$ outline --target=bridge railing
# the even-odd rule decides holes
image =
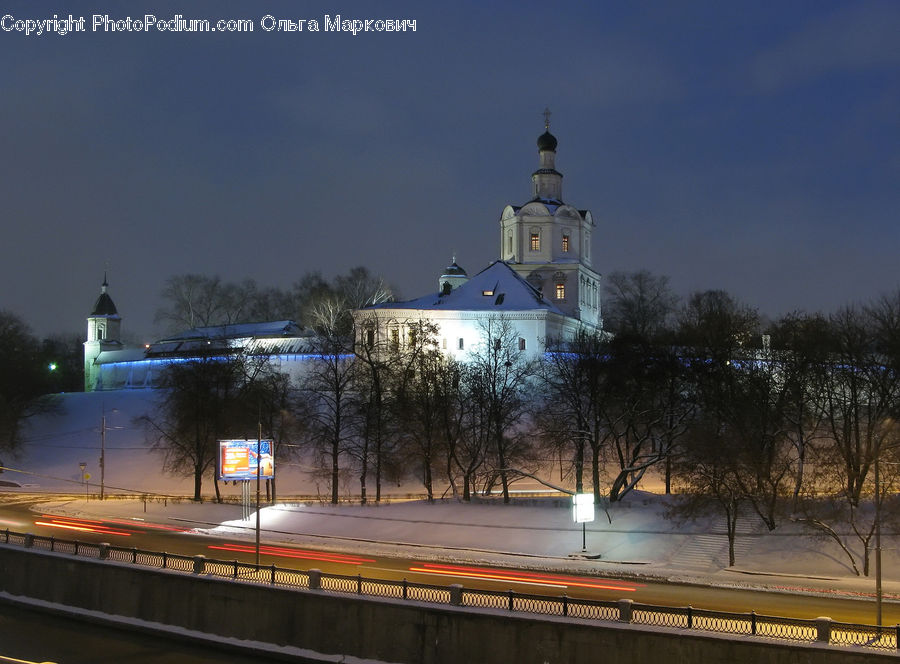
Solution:
[[[0,543],[64,554],[215,577],[234,582],[255,583],[298,589],[372,596],[465,607],[507,610],[511,612],[557,616],[603,622],[620,622],[677,629],[749,636],[764,639],[806,643],[821,643],[879,651],[900,651],[900,625],[888,627],[837,622],[828,618],[800,619],[760,615],[754,612],[732,613],[685,607],[671,607],[641,604],[631,600],[605,601],[578,598],[536,595],[507,591],[477,590],[458,585],[444,586],[402,581],[371,579],[365,577],[324,573],[316,569],[302,570],[257,565],[234,560],[230,561],[98,544],[16,532],[8,530],[0,531]]]

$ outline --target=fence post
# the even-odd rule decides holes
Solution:
[[[103,560],[107,560],[109,558],[110,544],[108,543],[99,543],[99,559]]]
[[[132,562],[133,564],[137,562],[137,551],[136,547],[132,547]]]
[[[563,616],[568,616],[568,599],[566,594],[565,593],[562,597],[562,612]]]
[[[315,569],[308,570],[309,580],[309,589],[313,590],[321,588],[321,577],[322,573],[321,570]]]
[[[274,563],[271,566],[271,575],[270,577],[271,583],[273,586],[276,582],[276,567]]]
[[[193,574],[201,574],[205,572],[205,564],[206,558],[202,555],[195,555],[193,558]]]
[[[55,551],[55,539],[51,534],[50,539],[50,550],[51,552]]]
[[[408,583],[406,578],[403,579],[402,590],[402,597],[404,600],[408,599]]]
[[[34,535],[31,533],[25,533],[23,544],[25,548],[29,548],[33,547],[34,541]]]
[[[750,617],[751,623],[751,634],[755,636],[757,633],[757,615],[755,611],[751,611]]]
[[[513,612],[514,608],[514,593],[512,589],[511,588],[508,592],[508,610]]]
[[[633,605],[633,600],[627,599],[618,599],[619,617],[619,622],[632,623]]]
[[[162,556],[162,566],[164,569],[167,568],[167,553],[163,551]]]
[[[237,579],[238,575],[238,561],[234,559],[233,564],[233,578]]]
[[[816,625],[817,637],[816,639],[818,642],[829,643],[831,634],[832,620],[830,617],[819,617],[815,619]]]
[[[895,646],[898,651],[900,651],[900,624],[895,625]]]
[[[460,584],[452,584],[449,586],[450,594],[450,601],[451,605],[458,606],[462,606],[462,600],[463,586]]]
[[[362,579],[361,574],[358,574],[357,579],[357,594],[362,594]]]
[[[687,629],[692,629],[693,618],[692,613],[692,607],[689,605],[687,608],[687,614],[686,612],[687,622]]]

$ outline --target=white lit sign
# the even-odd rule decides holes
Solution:
[[[594,497],[592,493],[590,494],[577,494],[573,496],[573,510],[574,522],[579,523],[590,522],[594,521]]]

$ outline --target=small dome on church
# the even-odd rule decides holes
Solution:
[[[557,140],[547,129],[537,140],[537,145],[540,151],[555,151],[557,147]]]
[[[444,272],[442,276],[467,276],[467,272],[454,261],[451,265],[445,268]]]
[[[104,281],[101,287],[101,293],[94,306],[91,316],[118,316],[117,310],[111,298],[107,292],[108,284],[106,279],[104,276]]]

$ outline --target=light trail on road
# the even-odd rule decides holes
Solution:
[[[369,563],[376,563],[376,559],[362,558],[356,556],[325,552],[264,545],[260,547],[260,554],[276,557],[312,560],[353,565],[363,565]],[[256,549],[254,545],[236,544],[229,543],[224,545],[208,545],[209,549],[243,553],[255,553]]]
[[[636,592],[643,584],[634,584],[627,582],[617,582],[602,580],[596,582],[586,577],[575,577],[551,574],[537,573],[515,570],[457,566],[426,563],[420,567],[409,567],[409,571],[458,577],[462,578],[507,581],[564,588],[573,587],[630,592]]]

